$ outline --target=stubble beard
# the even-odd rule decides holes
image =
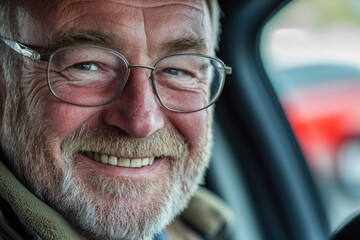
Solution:
[[[174,131],[161,131],[145,140],[136,140],[122,136],[112,129],[104,129],[96,131],[91,130],[84,126],[75,132],[61,143],[61,156],[57,157],[54,150],[56,144],[60,144],[55,137],[37,122],[42,122],[35,118],[41,116],[40,111],[27,112],[22,104],[15,101],[7,101],[6,109],[1,134],[1,144],[12,168],[23,183],[36,195],[58,211],[72,224],[89,239],[119,239],[136,240],[150,238],[166,227],[176,215],[183,210],[201,182],[209,160],[209,150],[212,143],[211,139],[210,126],[208,126],[208,133],[196,143],[186,143],[182,136]],[[102,174],[93,169],[89,169],[88,165],[74,158],[80,151],[85,149],[100,152],[108,152],[117,151],[125,156],[134,156],[152,154],[159,156],[169,156],[161,174],[143,181],[138,179],[124,178],[119,179]],[[190,146],[193,150],[189,151]]]

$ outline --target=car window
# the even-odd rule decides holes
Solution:
[[[327,215],[332,229],[338,227],[341,222],[360,208],[360,43],[360,0],[293,0],[280,10],[266,25],[261,36],[261,55],[265,70],[280,101],[286,115],[301,147],[316,181],[327,211]]]

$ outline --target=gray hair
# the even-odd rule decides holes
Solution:
[[[221,10],[217,0],[206,0],[207,5],[210,13],[212,28],[213,32],[213,36],[215,40],[215,46],[217,49],[221,31],[220,16],[221,18]]]
[[[11,22],[10,18],[11,12],[10,10],[11,6],[10,0],[0,0],[0,17],[1,21],[0,28],[0,34],[3,36],[10,33]]]
[[[0,36],[10,38],[16,39],[18,34],[17,25],[14,16],[14,11],[12,11],[13,4],[10,2],[14,0],[0,0],[0,20],[1,18],[0,27]],[[14,69],[20,69],[16,67],[19,63],[17,56],[8,48],[4,44],[0,44],[0,62],[3,65],[0,65],[0,70],[2,67],[2,76],[0,76],[0,81],[2,77],[6,81],[10,81],[9,78],[16,78],[16,74],[20,74]]]

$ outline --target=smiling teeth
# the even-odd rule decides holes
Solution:
[[[131,168],[138,168],[150,165],[152,165],[154,161],[154,157],[150,158],[138,158],[134,159],[124,158],[120,158],[113,156],[105,154],[86,152],[85,155],[94,160],[102,163],[111,165],[116,166]]]

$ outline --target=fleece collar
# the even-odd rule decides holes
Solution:
[[[10,172],[4,164],[0,160],[0,194],[5,201],[11,204],[12,209],[19,218],[23,225],[29,228],[34,232],[42,239],[48,240],[53,239],[84,239],[60,214],[40,200],[21,184],[17,178]]]
[[[40,200],[21,184],[17,178],[10,172],[3,162],[0,161],[0,195],[6,202],[11,204],[12,210],[22,223],[32,235],[36,235],[39,239],[50,240],[67,239],[71,240],[84,239],[60,214]],[[155,240],[168,240],[164,232],[162,232],[155,236]]]
[[[0,194],[1,198],[11,205],[12,210],[25,228],[38,238],[46,240],[71,239],[71,240],[84,239],[70,224],[57,212],[34,195],[24,186],[20,182],[0,160]],[[200,188],[196,193],[186,210],[182,214],[180,218],[176,219],[167,229],[170,236],[178,237],[190,234],[188,239],[221,239],[228,234],[232,226],[234,217],[231,210],[222,200],[204,188]],[[163,233],[156,236],[154,240],[162,240],[167,239],[166,235]]]

